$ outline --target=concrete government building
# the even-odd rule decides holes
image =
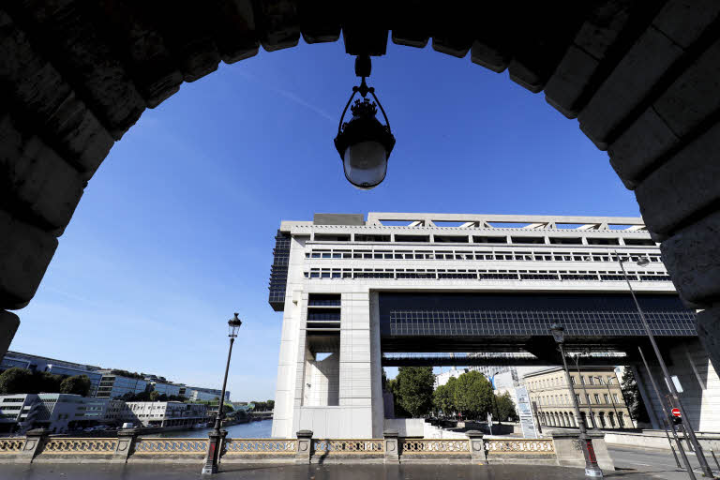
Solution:
[[[604,217],[368,213],[366,220],[362,214],[316,214],[313,221],[283,221],[277,233],[270,284],[270,306],[284,313],[272,437],[292,437],[301,429],[313,430],[315,438],[381,438],[385,421],[381,376],[383,366],[424,365],[481,365],[549,366],[561,364],[548,328],[553,322],[565,325],[568,352],[592,351],[588,362],[597,367],[629,366],[635,370],[644,400],[650,407],[653,426],[660,427],[658,398],[643,385],[648,384],[639,359],[638,345],[649,358],[653,357],[619,262],[623,261],[629,278],[674,375],[682,382],[690,420],[702,430],[720,430],[713,398],[719,398],[720,382],[696,336],[694,311],[682,304],[663,264],[659,250],[640,218]],[[650,262],[642,267],[635,262],[643,256]]]

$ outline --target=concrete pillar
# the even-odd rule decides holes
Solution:
[[[48,430],[40,428],[41,429],[32,429],[27,432],[25,436],[26,440],[21,453],[18,457],[18,463],[32,463],[34,459],[42,450],[47,439],[49,432]]]
[[[383,431],[384,443],[384,463],[395,464],[399,463],[399,445],[398,432],[394,431]]]
[[[579,431],[565,431],[561,432],[553,432],[552,437],[555,448],[558,465],[573,467],[584,468],[585,464],[582,442]],[[592,447],[599,466],[605,472],[615,470],[614,464],[609,454],[604,439],[604,434],[600,433],[588,433],[587,438],[592,441]]]
[[[118,441],[116,449],[114,453],[114,457],[111,461],[114,463],[127,463],[128,459],[133,453],[138,434],[135,428],[123,429],[118,431]]]
[[[4,357],[19,326],[20,321],[18,316],[10,312],[4,310],[0,310],[0,361]]]
[[[309,430],[301,430],[296,433],[298,441],[295,463],[300,464],[310,464],[311,460],[312,450],[312,440],[313,432]]]
[[[471,459],[473,463],[478,462],[486,462],[486,455],[483,438],[484,436],[482,432],[475,430],[471,430],[466,432],[466,436],[468,437],[470,445],[469,446],[471,454]]]

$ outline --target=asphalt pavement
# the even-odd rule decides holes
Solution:
[[[619,476],[625,472],[643,474],[652,479],[677,480],[688,480],[689,476],[680,457],[678,457],[683,468],[678,468],[671,451],[625,447],[608,446],[610,455],[613,459]],[[692,452],[687,452],[688,459],[698,480],[703,478],[696,455]],[[710,452],[705,452],[707,461],[716,476],[720,473],[714,462]]]

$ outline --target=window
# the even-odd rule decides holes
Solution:
[[[620,403],[618,395],[616,394],[617,393],[613,394],[613,396],[615,403]]]
[[[610,403],[608,394],[604,394],[604,396],[603,394],[604,400],[606,404]]]
[[[603,385],[603,381],[602,377],[597,377],[598,381],[599,384],[602,385]]]
[[[573,376],[571,376],[571,381],[572,385],[575,385],[576,383],[576,378]]]
[[[589,385],[594,385],[594,377],[590,376],[589,379]]]
[[[600,404],[601,403],[599,394],[595,394],[594,396],[596,404]]]

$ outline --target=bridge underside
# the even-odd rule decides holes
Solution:
[[[379,294],[382,360],[383,366],[407,366],[542,365],[557,364],[561,361],[549,330],[550,325],[557,323],[565,326],[567,353],[584,352],[588,364],[600,365],[637,364],[640,360],[637,347],[651,348],[631,296],[619,294],[563,294],[439,293],[433,292],[405,293],[383,292]],[[685,308],[676,295],[644,295],[638,298],[661,348],[696,338],[693,312]]]

